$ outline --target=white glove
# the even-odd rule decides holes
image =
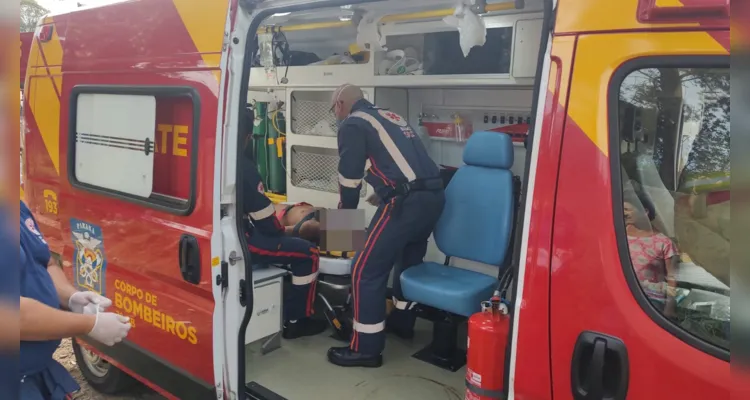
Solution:
[[[83,292],[76,292],[70,296],[68,306],[69,310],[76,313],[83,313],[85,307],[91,304],[98,305],[98,310],[103,311],[112,305],[112,301],[109,299],[94,292],[88,291]]]
[[[94,326],[88,336],[106,345],[111,346],[123,340],[127,335],[131,327],[129,322],[129,318],[115,313],[107,312],[101,312],[96,314],[96,321]]]

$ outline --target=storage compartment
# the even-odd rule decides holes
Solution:
[[[283,303],[283,291],[282,278],[286,271],[273,267],[268,267],[253,272],[254,283],[253,304],[251,323],[247,331],[245,343],[249,344],[271,336],[280,332],[282,327]]]
[[[512,26],[487,29],[486,43],[482,47],[473,47],[466,58],[463,54],[459,42],[460,34],[456,31],[449,31],[388,36],[386,42],[388,52],[379,54],[379,61],[376,65],[376,75],[461,75],[484,74],[507,74],[510,70],[510,66],[513,31]]]
[[[260,52],[255,55],[255,68],[251,69],[251,85],[262,87],[286,86],[313,87],[337,86],[345,82],[362,86],[421,87],[437,85],[459,86],[492,80],[492,85],[531,85],[535,74],[541,34],[541,13],[529,6],[521,13],[502,11],[481,15],[487,31],[484,45],[473,47],[465,58],[459,43],[461,33],[440,18],[418,18],[414,20],[404,20],[387,16],[393,11],[380,10],[376,13],[382,17],[377,27],[386,51],[370,51],[361,47],[375,39],[368,37],[358,45],[358,27],[349,18],[352,11],[343,9],[317,12],[313,15],[299,15],[295,19],[274,17],[272,24],[282,24],[281,32],[271,33],[264,32],[259,35]]]
[[[317,23],[319,27],[315,29],[283,29],[273,32],[261,32],[258,36],[259,51],[254,58],[253,67],[286,67],[324,65],[347,65],[366,64],[369,60],[369,52],[357,47],[357,26],[343,21],[336,22],[324,18],[314,22],[309,19],[300,20],[304,25],[310,26]]]
[[[474,132],[483,131],[499,131],[508,130],[514,132],[532,119],[531,108],[532,88],[520,88],[494,87],[457,89],[446,87],[428,89],[416,88],[407,90],[408,106],[407,118],[412,126],[419,131],[433,160],[440,165],[457,168],[463,165],[463,151],[466,139]],[[512,170],[515,175],[523,176],[526,153],[521,135],[517,138],[512,136],[514,140],[514,164]],[[394,96],[381,96],[378,89],[376,99],[378,106],[388,108],[392,102],[398,104],[398,99]],[[454,136],[451,126],[455,126],[457,119],[465,130],[462,137]]]
[[[294,134],[335,137],[337,133],[337,122],[335,116],[331,111],[331,98],[334,91],[292,91],[291,96],[291,130]]]
[[[307,146],[293,145],[291,148],[291,181],[292,185],[297,187],[339,194],[338,167],[339,158],[337,149],[331,148],[311,147]],[[363,198],[365,196],[367,184],[363,186],[359,196]]]

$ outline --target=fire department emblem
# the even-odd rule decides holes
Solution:
[[[257,191],[262,194],[265,194],[264,186],[262,181],[260,182],[259,182],[257,187]]]
[[[105,296],[105,289],[106,259],[104,254],[103,239],[101,230],[98,226],[79,220],[71,219],[71,224],[72,238],[75,246],[73,263],[74,267],[75,285],[78,289],[89,290]]]
[[[408,125],[407,121],[399,115],[389,110],[379,109],[378,112],[381,116],[392,123],[396,124],[398,126],[403,127]]]

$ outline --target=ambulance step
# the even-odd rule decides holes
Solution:
[[[253,381],[246,384],[246,395],[248,399],[255,400],[288,400],[269,389]]]

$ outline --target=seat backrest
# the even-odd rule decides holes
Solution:
[[[513,164],[513,144],[511,138],[506,134],[494,132],[476,132],[471,135],[466,144],[463,155],[464,166],[460,167],[445,190],[446,202],[443,212],[434,230],[434,235],[437,246],[444,254],[499,267],[505,259],[512,230],[513,218],[513,175],[510,169]]]

